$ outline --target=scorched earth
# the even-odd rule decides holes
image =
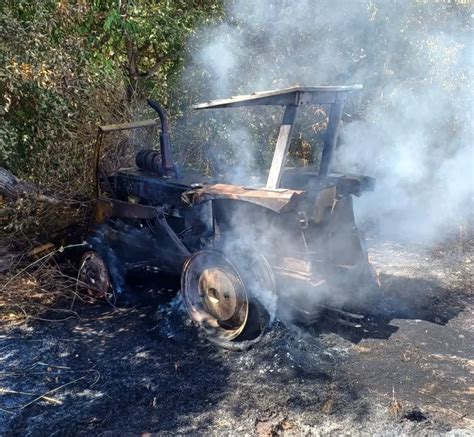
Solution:
[[[474,427],[474,351],[472,275],[470,270],[472,251],[446,247],[430,248],[421,244],[399,244],[391,241],[369,240],[371,260],[380,275],[382,299],[358,325],[352,327],[325,317],[311,327],[285,325],[276,321],[262,341],[247,352],[231,352],[219,349],[200,338],[190,324],[178,298],[171,300],[152,291],[142,290],[139,303],[132,307],[116,309],[104,304],[75,304],[75,315],[62,321],[50,321],[64,317],[53,311],[18,325],[5,318],[0,339],[0,433],[4,435],[145,435],[149,434],[232,435],[349,435],[367,434],[472,435]]]

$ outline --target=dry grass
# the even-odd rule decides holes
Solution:
[[[16,264],[15,273],[0,274],[0,324],[11,327],[23,324],[31,320],[40,320],[50,322],[61,321],[78,316],[74,309],[76,302],[92,302],[92,298],[77,279],[77,274],[72,266],[65,262],[61,265],[57,263],[55,256],[62,248],[45,255],[24,266],[25,254],[19,254],[11,259]]]

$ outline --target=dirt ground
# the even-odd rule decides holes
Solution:
[[[147,435],[151,434],[230,435],[440,435],[474,435],[474,306],[471,265],[474,253],[448,248],[431,249],[420,244],[403,245],[388,241],[369,240],[371,260],[380,273],[382,298],[357,328],[328,319],[306,328],[276,322],[261,342],[248,352],[230,352],[218,349],[199,338],[183,312],[178,298],[170,300],[151,292],[143,292],[139,303],[132,308],[116,309],[106,305],[76,304],[74,317],[58,322],[58,313],[43,314],[41,318],[18,326],[4,323],[0,332],[0,435]]]

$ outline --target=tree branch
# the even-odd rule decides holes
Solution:
[[[159,70],[161,66],[164,62],[166,59],[167,58],[164,56],[158,57],[155,63],[147,72],[143,73],[139,75],[145,79],[145,80],[150,78],[156,74]]]

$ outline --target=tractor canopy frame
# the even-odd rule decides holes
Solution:
[[[298,107],[306,105],[330,105],[328,124],[324,140],[324,144],[319,171],[319,176],[326,177],[329,173],[334,149],[337,141],[338,129],[347,97],[350,92],[363,89],[362,85],[355,85],[351,86],[329,86],[307,87],[296,86],[273,91],[256,92],[252,94],[237,96],[226,99],[213,100],[195,105],[194,109],[206,109],[229,108],[266,105],[279,105],[285,108],[277,142],[265,189],[274,190],[279,189],[286,161]]]

